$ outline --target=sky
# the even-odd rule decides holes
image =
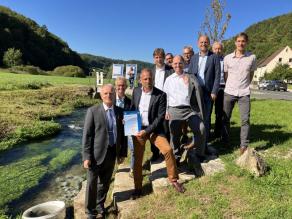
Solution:
[[[0,0],[0,4],[36,21],[40,25],[46,25],[48,30],[67,42],[71,49],[80,53],[87,53],[111,58],[127,60],[134,59],[151,62],[153,61],[152,54],[155,48],[164,48],[166,52],[171,52],[174,54],[182,54],[182,48],[186,45],[192,45],[197,52],[196,44],[198,32],[203,21],[206,10],[209,6],[210,0],[96,0],[4,0]],[[227,30],[225,37],[227,39],[244,30],[251,25],[262,20],[287,13],[292,12],[292,0],[226,0],[226,12],[230,13],[232,17]]]

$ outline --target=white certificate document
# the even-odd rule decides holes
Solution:
[[[129,136],[136,135],[141,129],[141,118],[139,112],[140,111],[124,111],[124,128],[125,136]]]

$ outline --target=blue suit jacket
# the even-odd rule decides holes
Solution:
[[[219,88],[220,80],[220,72],[221,74],[220,67],[220,60],[218,56],[210,51],[208,51],[206,65],[204,73],[205,85],[202,89],[206,91],[209,93],[217,94]],[[199,62],[199,53],[196,53],[196,54],[192,56],[190,64],[188,74],[194,74],[197,78],[199,74],[199,68],[198,70]]]

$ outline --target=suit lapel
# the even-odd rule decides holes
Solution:
[[[143,87],[139,88],[136,89],[137,95],[135,95],[136,99],[135,97],[135,104],[137,111],[139,109],[139,105],[142,93],[142,88]]]
[[[199,74],[198,70],[199,72],[199,54],[196,54],[194,58],[195,58],[195,62],[194,60],[195,65],[194,68],[195,66],[195,71],[193,71],[197,74],[195,75]]]
[[[99,109],[101,116],[102,114],[101,119],[105,125],[107,131],[108,133],[108,129],[107,120],[106,118],[107,118],[106,115],[105,109],[104,108],[102,103],[99,108]]]
[[[150,115],[151,110],[156,96],[155,93],[155,87],[153,87],[153,89],[150,100],[148,111],[148,115]]]

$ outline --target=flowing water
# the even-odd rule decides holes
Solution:
[[[31,191],[18,201],[12,204],[11,208],[15,210],[10,213],[14,214],[22,211],[34,205],[44,202],[54,200],[65,200],[67,204],[73,199],[73,195],[77,193],[80,188],[80,183],[85,173],[81,166],[81,143],[83,126],[86,109],[78,109],[69,116],[63,117],[56,120],[62,125],[62,130],[56,135],[47,139],[24,144],[5,153],[1,154],[0,159],[0,165],[5,165],[38,155],[45,154],[51,159],[61,152],[68,149],[73,150],[76,154],[73,159],[67,167],[58,169],[43,179],[41,181],[38,186]],[[65,192],[69,193],[65,198],[64,194]],[[71,187],[75,187],[73,192]],[[69,185],[74,183],[76,185]]]

